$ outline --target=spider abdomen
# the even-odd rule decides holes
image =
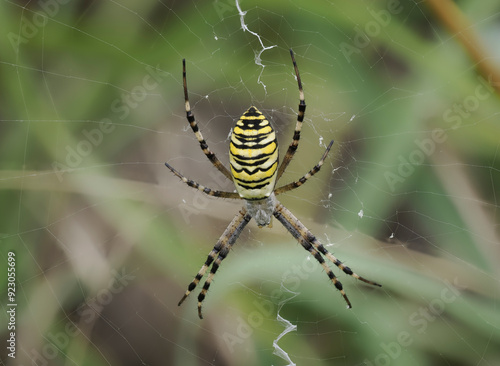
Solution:
[[[230,146],[230,159],[231,171],[234,183],[239,194],[243,198],[249,200],[256,200],[265,198],[270,196],[274,189],[276,181],[278,161],[278,146],[275,132],[269,122],[261,112],[256,108],[252,106],[245,112],[237,122],[232,132]]]

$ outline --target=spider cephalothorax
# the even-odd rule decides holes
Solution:
[[[332,139],[319,162],[306,174],[297,181],[275,188],[277,183],[293,157],[298,146],[306,106],[299,72],[292,50],[290,51],[299,89],[299,107],[294,135],[282,162],[278,165],[278,145],[275,132],[270,123],[256,107],[252,106],[237,121],[231,135],[229,156],[230,160],[230,171],[225,167],[210,149],[199,130],[189,103],[186,78],[185,60],[183,60],[183,81],[186,113],[188,121],[205,155],[220,172],[235,184],[236,192],[215,191],[185,177],[167,163],[164,164],[186,184],[210,196],[245,200],[246,204],[233,219],[213,248],[204,264],[189,286],[178,305],[181,305],[190,293],[198,284],[211,265],[211,270],[198,297],[198,315],[202,318],[201,306],[215,273],[244,228],[253,217],[260,227],[269,226],[273,215],[322,266],[335,286],[341,293],[350,309],[351,304],[344,291],[343,287],[325,261],[325,257],[347,274],[372,285],[381,286],[356,274],[328,251],[304,225],[285,207],[276,199],[277,195],[299,187],[320,170],[333,143]]]

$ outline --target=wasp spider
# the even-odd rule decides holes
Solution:
[[[322,266],[330,279],[343,296],[349,309],[351,304],[340,282],[326,263],[323,255],[346,274],[372,285],[381,286],[356,274],[328,251],[308,229],[285,207],[277,200],[276,196],[299,187],[320,170],[333,144],[333,139],[329,144],[319,162],[306,174],[297,181],[275,188],[276,183],[282,175],[293,157],[298,145],[306,107],[303,90],[298,68],[292,50],[290,51],[298,85],[300,99],[295,130],[292,141],[280,166],[278,162],[278,145],[274,129],[264,115],[256,107],[251,106],[236,123],[231,135],[229,155],[230,161],[229,171],[209,148],[200,131],[190,107],[187,88],[185,59],[183,62],[183,81],[185,104],[187,119],[204,153],[214,166],[235,185],[236,192],[227,192],[211,189],[187,178],[167,163],[165,164],[167,168],[189,186],[197,189],[210,196],[245,200],[245,204],[231,222],[217,242],[203,265],[178,304],[180,306],[201,280],[210,266],[210,272],[198,297],[198,315],[202,319],[202,303],[219,266],[245,227],[253,217],[259,227],[270,226],[273,215],[292,235]]]

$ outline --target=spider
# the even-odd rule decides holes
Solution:
[[[341,293],[349,309],[351,304],[340,282],[326,263],[323,255],[345,273],[368,284],[381,287],[378,283],[368,280],[358,275],[329,252],[307,228],[285,207],[277,200],[276,196],[299,187],[320,170],[333,144],[332,139],[318,163],[306,174],[298,180],[277,188],[275,186],[292,159],[298,146],[306,107],[300,75],[293,51],[289,49],[299,89],[299,102],[297,120],[293,138],[280,166],[278,163],[278,145],[274,129],[264,115],[256,107],[251,106],[236,123],[231,134],[229,154],[230,162],[229,171],[209,148],[199,129],[189,103],[186,78],[186,62],[183,58],[183,82],[186,116],[203,152],[213,165],[228,179],[234,182],[236,192],[228,192],[211,189],[187,178],[167,163],[166,167],[186,184],[210,196],[224,198],[245,200],[245,204],[232,220],[209,254],[207,259],[189,286],[178,304],[180,306],[201,280],[210,266],[210,272],[198,297],[198,316],[202,319],[202,304],[216,272],[246,225],[254,218],[259,227],[270,226],[273,215],[309,253],[319,262],[334,285]]]

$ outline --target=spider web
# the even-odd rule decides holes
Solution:
[[[3,1],[0,13],[2,48],[0,59],[1,196],[2,311],[0,364],[15,365],[380,365],[498,365],[500,361],[498,186],[500,176],[498,43],[499,5],[494,1],[452,3],[448,1],[306,2],[287,0],[263,3],[235,0],[209,1],[37,1]],[[166,161],[187,176],[214,189],[233,190],[232,185],[207,161],[186,121],[182,88],[181,60],[186,57],[190,102],[201,130],[211,149],[227,164],[228,137],[235,120],[252,104],[268,116],[278,133],[281,157],[293,135],[299,98],[294,72],[288,50],[293,47],[306,93],[307,110],[299,148],[281,182],[296,180],[315,165],[332,138],[336,142],[320,173],[280,199],[327,248],[359,274],[383,284],[382,289],[367,287],[333,267],[354,307],[349,310],[319,264],[276,222],[271,230],[249,223],[215,277],[204,305],[205,320],[197,319],[196,298],[201,286],[178,308],[177,301],[242,203],[209,198],[186,187],[163,166]],[[9,297],[9,253],[15,253],[16,297]]]

